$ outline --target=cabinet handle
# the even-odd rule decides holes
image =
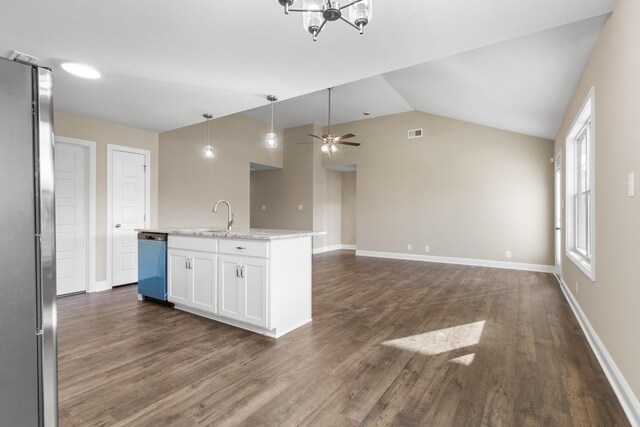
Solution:
[[[240,269],[241,274],[241,278],[244,278],[245,276],[245,266],[242,266]]]
[[[186,268],[188,269],[192,269],[191,259],[190,261],[190,259],[186,259]]]
[[[246,247],[237,246],[236,249],[241,250],[246,250]]]
[[[236,267],[236,277],[240,277],[239,268],[238,264]]]

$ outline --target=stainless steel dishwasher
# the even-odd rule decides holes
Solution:
[[[167,301],[167,233],[162,233],[140,232],[138,235],[138,289],[139,299],[150,298],[160,301]]]

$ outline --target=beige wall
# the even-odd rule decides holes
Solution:
[[[563,257],[563,277],[597,333],[628,382],[636,396],[640,396],[640,370],[637,365],[640,351],[640,334],[636,333],[640,320],[638,305],[640,301],[640,244],[640,198],[627,198],[627,173],[636,171],[636,185],[640,171],[640,142],[637,125],[640,112],[640,2],[632,0],[618,0],[615,11],[605,24],[574,96],[556,140],[556,149],[565,152],[566,135],[591,86],[595,86],[595,139],[596,281],[592,282],[567,257]],[[579,283],[579,293],[575,290]]]
[[[112,144],[148,150],[151,152],[151,206],[150,219],[152,227],[157,225],[158,211],[158,166],[159,162],[158,139],[157,133],[127,127],[79,116],[56,112],[54,116],[55,135],[91,141],[96,142],[96,228],[95,232],[96,242],[96,281],[106,280],[106,227],[107,197],[106,193],[107,157],[107,145]]]
[[[237,114],[211,121],[210,126],[211,143],[214,147],[216,154],[215,159],[204,159],[203,150],[207,143],[206,138],[207,128],[204,122],[160,134],[159,143],[161,155],[159,169],[159,225],[165,227],[185,227],[192,226],[225,227],[227,219],[226,206],[218,214],[210,211],[217,200],[222,199],[228,200],[236,217],[236,228],[248,228],[250,223],[250,162],[282,168],[282,143],[275,149],[268,149],[265,145],[265,136],[269,131],[269,125],[242,114]],[[282,140],[282,130],[276,129],[279,139]]]
[[[342,227],[342,244],[349,245],[356,245],[356,236],[357,212],[356,207],[357,199],[356,184],[357,172],[346,172],[342,174],[342,186],[341,215],[342,219],[341,223]]]
[[[310,138],[306,135],[314,132],[314,125],[308,125],[284,130],[284,140],[283,169],[255,172],[251,172],[251,228],[313,230],[313,176],[311,172],[313,161],[313,144],[297,144]],[[298,205],[302,205],[304,210],[299,210]],[[263,204],[267,210],[262,210]]]
[[[353,140],[363,142],[360,148],[344,147],[330,160],[325,159],[325,165],[357,164],[357,244],[359,250],[402,253],[425,254],[424,245],[430,245],[430,255],[553,265],[552,216],[553,165],[548,161],[553,155],[553,142],[546,140],[419,112],[409,112],[343,124],[334,127],[337,134],[352,132],[358,136]],[[407,129],[424,128],[425,137],[417,139],[407,139]],[[504,253],[509,249],[513,257],[507,260]],[[407,244],[412,244],[412,252],[407,249]]]
[[[325,235],[318,236],[313,239],[313,248],[324,248],[341,244],[341,223],[342,211],[341,207],[342,193],[342,177],[340,173],[323,167],[323,160],[324,154],[319,150],[320,144],[313,144],[314,148],[313,152],[314,156],[313,179],[313,209],[314,213],[313,218],[313,229],[316,231],[326,231]],[[318,135],[324,132],[314,133]]]

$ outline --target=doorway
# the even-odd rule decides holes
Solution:
[[[95,233],[91,232],[95,229],[95,143],[86,141],[56,136],[55,141],[56,235],[56,251],[57,295],[63,295],[91,291],[95,280]]]
[[[555,157],[554,162],[554,225],[555,269],[556,275],[561,276],[562,272],[562,212],[563,208],[562,187],[562,153],[558,152]]]
[[[129,284],[137,282],[137,234],[136,229],[148,228],[150,220],[150,151],[114,145],[107,145],[107,228],[106,232],[107,240],[107,280],[111,287]]]

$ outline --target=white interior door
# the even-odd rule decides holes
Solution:
[[[146,168],[145,155],[137,153],[114,150],[112,154],[112,171],[111,175],[112,183],[111,187],[112,191],[112,278],[113,286],[137,282],[137,233],[135,229],[145,227],[147,201],[146,200]]]
[[[55,147],[55,163],[56,247],[57,291],[58,295],[80,292],[87,289],[87,258],[88,246],[87,225],[88,219],[87,198],[87,179],[88,155],[86,147],[68,144],[57,141]]]
[[[562,158],[561,153],[558,153],[555,158],[554,163],[554,187],[555,185],[554,196],[555,200],[554,205],[554,229],[555,251],[555,265],[557,274],[561,274],[562,256],[562,209],[563,205],[562,192]]]

